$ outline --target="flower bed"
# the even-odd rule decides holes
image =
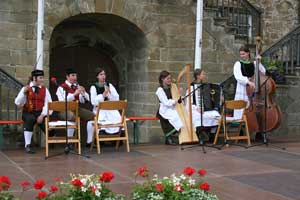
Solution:
[[[44,180],[36,180],[33,184],[28,181],[23,181],[20,185],[22,191],[19,197],[15,197],[8,191],[12,184],[10,180],[7,176],[0,176],[0,200],[9,200],[22,199],[24,193],[33,187],[37,194],[31,199],[56,200],[126,200],[125,196],[121,194],[117,194],[111,191],[109,184],[114,178],[114,174],[108,171],[98,175],[80,175],[71,174],[71,180],[64,182],[59,178],[55,178],[55,184],[46,187],[46,184]],[[141,167],[135,175],[136,182],[128,199],[137,200],[218,200],[217,196],[209,192],[210,186],[208,183],[202,180],[206,173],[206,169],[200,169],[196,174],[196,170],[191,167],[186,167],[183,171],[183,173],[178,175],[174,174],[168,177],[159,178],[157,174],[150,178],[150,173],[147,167]],[[141,184],[137,184],[138,177],[144,179]],[[197,174],[195,178],[193,176]]]

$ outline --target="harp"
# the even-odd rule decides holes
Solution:
[[[177,112],[180,117],[183,124],[183,126],[179,135],[179,144],[190,143],[198,142],[198,139],[193,127],[192,118],[192,116],[191,95],[190,97],[189,95],[187,103],[189,104],[189,114],[187,111],[184,105],[185,104],[176,104],[175,108]],[[176,83],[171,83],[171,88],[172,98],[175,99],[179,99],[180,97],[179,91],[177,85],[181,80],[184,75],[186,74],[186,81],[188,93],[190,93],[190,66],[188,63],[179,74],[177,78]]]

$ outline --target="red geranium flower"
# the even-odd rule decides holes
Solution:
[[[81,188],[83,184],[80,179],[77,178],[73,180],[72,183],[73,185],[79,188]]]
[[[178,192],[183,192],[184,190],[184,189],[180,184],[176,184],[174,187],[174,190]]]
[[[101,175],[100,180],[101,181],[105,182],[109,182],[114,178],[114,174],[111,172],[105,172]]]
[[[138,173],[139,176],[146,177],[148,176],[148,171],[146,166],[142,166],[144,167],[140,167]]]
[[[43,180],[36,180],[36,181],[33,186],[34,188],[38,190],[43,188],[45,185],[45,181]]]
[[[61,178],[60,177],[56,177],[55,180],[57,182],[61,182]]]
[[[155,189],[160,192],[162,192],[164,190],[164,186],[163,185],[158,183],[158,184],[155,185]]]
[[[96,186],[91,186],[91,191],[94,195],[97,189]]]
[[[25,187],[30,185],[30,182],[26,180],[27,181],[24,181],[19,185],[24,188]]]
[[[198,172],[199,175],[202,176],[206,175],[207,171],[204,169],[200,169]]]
[[[54,192],[58,191],[58,187],[56,185],[52,185],[50,188],[50,192],[54,193]]]
[[[6,190],[11,186],[11,182],[9,178],[6,176],[0,176],[0,191],[1,191],[3,190],[1,189]]]
[[[47,193],[44,191],[40,191],[37,196],[36,198],[38,199],[42,199],[47,197]]]
[[[200,185],[200,189],[207,191],[209,191],[210,187],[210,185],[206,182],[205,182]]]
[[[191,176],[196,172],[194,168],[190,167],[186,167],[183,172],[185,175],[190,176]]]

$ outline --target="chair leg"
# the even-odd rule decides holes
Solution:
[[[128,138],[128,134],[127,123],[125,126],[125,132],[126,142],[127,152],[130,152],[129,142]]]
[[[222,125],[222,121],[221,118],[217,128],[214,140],[213,145],[216,145],[219,135],[220,129]]]
[[[80,156],[81,152],[81,141],[80,126],[80,119],[78,124],[77,131],[78,136],[77,134],[78,142],[78,153]]]
[[[237,133],[237,136],[240,136],[240,132],[242,128],[242,123],[240,123],[239,126]],[[235,141],[235,144],[237,144],[239,140],[237,138]]]
[[[247,139],[248,146],[252,145],[251,144],[250,136],[248,127],[247,118],[245,117],[244,116],[245,126],[246,131]]]
[[[48,143],[49,145],[48,140],[48,128],[46,124],[45,131],[46,138],[46,142],[45,147],[46,145],[45,149],[46,153],[45,151],[46,157],[46,159],[49,155],[49,150]]]

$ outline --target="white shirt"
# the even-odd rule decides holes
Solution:
[[[99,102],[103,102],[104,101],[104,97],[103,94],[97,94],[97,91],[95,86],[93,84],[90,88],[91,100],[91,104],[93,105],[93,109],[94,113],[96,112],[97,108]],[[116,90],[114,86],[111,84],[109,84],[110,93],[109,93],[108,97],[107,97],[109,101],[118,101],[119,99],[119,95]]]
[[[20,91],[15,99],[15,104],[20,107],[22,107],[26,104],[27,100],[27,94],[24,93],[24,91],[25,87],[23,87]],[[47,88],[45,88],[46,90],[45,98],[44,100],[44,104],[41,114],[42,116],[46,116],[47,115],[48,103],[48,102],[52,102],[52,99],[50,94]],[[34,83],[32,82],[30,82],[29,86],[32,87],[34,86]],[[34,93],[35,92],[35,88],[33,88]],[[41,88],[41,86],[37,86],[40,88]]]
[[[56,95],[57,95],[59,101],[65,101],[65,89],[61,86],[60,85],[57,89]],[[83,93],[85,94],[79,94],[79,102],[81,103],[85,103],[85,98],[88,102],[89,100],[89,94],[86,92]],[[67,101],[74,101],[75,99],[75,95],[70,93],[68,93],[67,96]],[[71,84],[67,79],[65,82],[70,88],[72,84]],[[79,87],[79,84],[75,84],[74,82],[73,86],[74,85],[78,87]]]

